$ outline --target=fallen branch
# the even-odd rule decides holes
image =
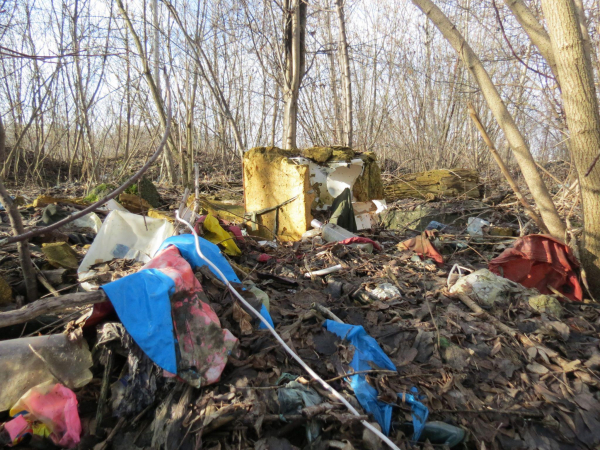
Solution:
[[[68,294],[61,296],[38,300],[27,305],[19,309],[0,313],[0,328],[23,323],[42,315],[65,310],[70,308],[86,306],[107,301],[108,298],[102,289],[96,291]]]
[[[171,96],[167,77],[167,102],[168,108],[167,121],[164,135],[157,149],[150,159],[132,176],[116,189],[106,196],[79,212],[69,216],[64,219],[46,227],[40,228],[1,240],[0,241],[0,247],[14,242],[18,242],[30,239],[41,234],[47,233],[63,226],[96,210],[110,200],[122,193],[130,186],[140,179],[149,168],[158,158],[161,154],[169,137],[171,125]]]

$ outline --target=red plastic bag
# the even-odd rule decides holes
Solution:
[[[372,244],[375,250],[381,250],[381,248],[380,244],[368,238],[357,236],[358,237],[353,237],[345,239],[341,241],[340,240],[340,244],[346,245],[357,244]]]
[[[543,294],[550,294],[554,293],[546,286],[550,285],[568,298],[575,301],[582,301],[583,297],[582,288],[578,279],[577,272],[580,266],[577,260],[568,246],[549,236],[543,235],[529,235],[516,241],[514,245],[489,263],[489,270],[508,279],[519,283],[528,288],[536,288]]]

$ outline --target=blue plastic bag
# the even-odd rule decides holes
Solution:
[[[429,412],[427,407],[422,404],[418,399],[417,389],[414,387],[410,389],[413,394],[398,394],[398,396],[411,406],[412,412],[413,426],[414,430],[412,440],[414,441],[418,441],[425,426],[428,416]]]
[[[177,364],[173,323],[171,312],[170,296],[175,292],[175,283],[173,279],[156,269],[145,269],[107,284],[102,287],[109,298],[119,318],[128,332],[141,349],[160,367],[172,373],[177,373]]]
[[[348,341],[355,347],[354,357],[350,365],[356,372],[360,371],[371,370],[374,366],[384,369],[397,371],[396,367],[380,347],[375,339],[368,335],[362,326],[357,326],[339,323],[331,320],[325,320],[325,326],[327,330]],[[369,413],[371,413],[381,427],[384,434],[388,436],[390,427],[392,414],[392,406],[377,399],[378,391],[366,381],[365,375],[360,374],[351,376],[351,385],[361,406]]]

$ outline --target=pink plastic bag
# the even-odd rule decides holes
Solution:
[[[46,382],[28,390],[11,409],[9,415],[14,416],[25,411],[22,416],[17,417],[5,425],[13,441],[19,438],[24,434],[34,432],[32,427],[23,428],[24,420],[31,425],[35,422],[40,422],[45,425],[50,432],[50,438],[56,445],[66,448],[73,448],[79,443],[82,429],[77,408],[78,404],[75,394],[69,389],[61,384],[55,384],[51,382]]]

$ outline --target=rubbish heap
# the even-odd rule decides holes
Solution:
[[[543,235],[525,232],[519,210],[472,195],[477,179],[470,171],[465,183],[470,194],[436,203],[429,197],[384,201],[384,187],[374,154],[358,154],[344,147],[319,147],[292,154],[273,148],[255,148],[245,154],[243,191],[237,183],[198,182],[199,198],[159,186],[149,202],[135,191],[64,228],[33,239],[29,244],[44,297],[25,307],[15,244],[0,247],[0,421],[0,443],[21,448],[139,449],[253,448],[258,449],[368,449],[399,448],[470,448],[527,449],[598,448],[600,444],[600,309],[587,292],[576,257],[567,245]],[[85,191],[76,184],[68,190],[16,192],[26,200],[19,209],[27,225],[54,223],[79,209],[104,190]],[[10,234],[5,213],[1,212],[0,240]],[[316,380],[303,365],[327,382],[349,404]],[[422,174],[405,180],[432,179]],[[302,363],[287,353],[282,340]],[[190,224],[193,234],[176,217]]]

